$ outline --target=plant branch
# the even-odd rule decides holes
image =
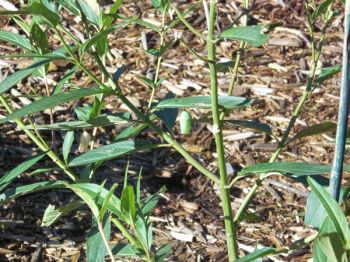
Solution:
[[[203,166],[196,160],[174,139],[160,128],[147,116],[146,116],[127,99],[121,92],[119,88],[116,83],[112,81],[110,75],[108,74],[109,79],[108,83],[110,83],[115,91],[116,89],[116,94],[121,101],[140,119],[152,129],[159,135],[176,150],[185,158],[187,162],[194,166],[195,168],[206,176],[214,182],[217,183],[221,183],[218,177]],[[110,88],[100,80],[76,58],[65,42],[60,32],[56,30],[56,32],[66,48],[68,53],[69,53],[76,65],[80,67],[93,81],[103,88]]]
[[[108,254],[109,255],[112,262],[115,262],[115,260],[112,252],[107,239],[105,235],[102,223],[98,221],[98,220],[97,218],[98,228],[98,229],[101,235],[103,241],[107,250]]]
[[[175,6],[173,6],[175,11],[175,12],[183,24],[195,35],[199,38],[206,41],[207,39],[186,20],[179,9]]]
[[[51,149],[32,133],[27,127],[20,119],[16,119],[15,122],[28,136],[36,145],[52,159],[52,161],[58,165],[74,182],[78,181],[78,179],[70,170]],[[4,97],[0,95],[0,101],[4,106],[9,113],[13,112],[11,108]]]
[[[300,100],[297,106],[294,111],[287,128],[282,137],[275,151],[271,157],[269,163],[275,162],[283,149],[289,142],[288,139],[289,135],[307,100],[311,93],[312,93],[316,76],[316,72],[317,66],[321,53],[326,34],[327,29],[330,21],[326,21],[325,25],[324,25],[318,46],[317,50],[313,51],[312,60],[312,67],[309,74],[307,82],[306,87]],[[252,187],[244,199],[239,208],[234,218],[235,223],[240,220],[241,217],[254,196],[255,193],[261,185],[263,180],[267,177],[266,174],[262,174],[256,182]],[[311,25],[308,29],[312,31]],[[314,42],[312,46],[315,46]]]
[[[233,221],[232,206],[231,208],[230,190],[228,187],[228,180],[223,140],[222,127],[222,122],[220,118],[218,99],[218,87],[216,63],[214,62],[209,63],[210,76],[211,100],[213,123],[213,129],[218,157],[220,177],[220,193],[223,209],[224,218],[227,240],[227,245],[229,261],[233,261],[237,259],[237,249],[235,231],[235,226]],[[208,39],[207,43],[208,55],[208,60],[212,61],[216,61],[216,53],[214,41],[214,31],[216,12],[216,2],[212,0],[210,1],[209,14]]]

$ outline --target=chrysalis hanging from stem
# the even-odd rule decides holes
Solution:
[[[189,112],[185,111],[184,110],[181,114],[180,119],[180,130],[181,134],[185,135],[189,135],[191,130],[191,116]]]

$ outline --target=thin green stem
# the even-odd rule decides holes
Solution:
[[[314,88],[314,81],[315,83],[317,65],[320,58],[321,53],[323,45],[326,35],[326,30],[328,27],[329,21],[326,21],[325,25],[324,25],[318,46],[317,50],[311,49],[313,50],[312,61],[312,67],[309,74],[307,82],[306,87],[300,100],[297,106],[294,111],[287,127],[275,151],[271,157],[269,163],[275,162],[285,146],[289,143],[288,139],[291,131],[305,104],[308,98],[311,94]],[[255,193],[258,189],[262,183],[262,181],[266,178],[266,174],[262,174],[249,191],[240,206],[234,218],[235,223],[240,220],[245,210],[253,198]],[[308,28],[312,31],[312,27]],[[315,46],[314,42],[312,46]]]
[[[57,164],[75,183],[78,179],[77,178],[64,163],[64,162],[59,159],[59,158],[46,144],[42,143],[40,139],[35,136],[20,119],[16,119],[15,122],[28,136],[37,146],[51,158],[53,162]],[[6,100],[3,96],[0,96],[0,101],[4,106],[9,113],[12,113],[13,111]]]
[[[150,109],[154,99],[156,87],[157,82],[159,77],[161,64],[163,56],[161,53],[160,56],[157,58],[157,62],[154,80],[154,85],[152,88],[152,90],[148,105],[148,110]],[[161,51],[161,49],[164,44],[165,33],[164,29],[165,25],[165,16],[166,12],[162,12],[161,33],[160,31],[160,53]]]
[[[107,238],[106,238],[102,223],[101,222],[97,222],[98,224],[98,229],[101,235],[103,241],[105,245],[105,247],[107,250],[109,256],[112,262],[115,262],[115,260],[111,249],[108,242]]]
[[[236,56],[235,63],[232,69],[232,75],[230,81],[228,93],[228,96],[231,96],[233,92],[235,84],[237,80],[239,66],[241,62],[241,58],[243,53],[246,46],[247,45],[243,42],[240,42],[239,49]],[[242,26],[246,26],[247,24],[248,19],[248,15],[245,13],[242,18]],[[249,0],[244,0],[243,6],[247,11],[249,7]]]
[[[233,221],[232,206],[231,208],[230,190],[228,187],[228,180],[223,140],[222,129],[222,121],[220,120],[220,116],[218,100],[218,87],[216,63],[213,62],[208,64],[209,66],[211,82],[210,81],[211,95],[211,101],[213,121],[213,131],[215,139],[218,158],[220,177],[220,193],[223,210],[227,241],[227,245],[229,261],[233,261],[237,259],[237,249],[235,231],[235,226]],[[207,49],[208,49],[208,60],[212,61],[216,61],[216,53],[214,41],[214,31],[216,12],[216,2],[212,0],[210,2]]]
[[[185,158],[187,162],[194,166],[195,168],[206,176],[214,182],[217,183],[221,183],[218,177],[203,166],[196,160],[174,139],[155,124],[149,117],[145,115],[128,100],[121,92],[119,88],[116,83],[112,81],[109,74],[108,75],[109,79],[108,83],[110,83],[115,91],[116,89],[116,94],[121,101],[140,119],[152,129],[159,135],[176,150]],[[58,36],[63,43],[76,65],[80,67],[90,78],[102,88],[109,88],[100,80],[88,69],[79,61],[71,51],[65,42],[60,32],[56,31]]]
[[[64,27],[63,26],[59,24],[59,25],[56,27],[64,33],[74,42],[79,45],[80,44],[81,44],[80,40],[70,32]]]
[[[111,219],[111,220],[115,225],[128,240],[132,246],[138,246],[138,242],[134,237],[134,236],[130,234],[130,233],[127,229],[118,219],[114,218]]]
[[[179,9],[175,6],[173,6],[176,14],[183,24],[195,35],[199,38],[206,41],[207,40],[204,35],[203,35],[190,24],[184,17]]]

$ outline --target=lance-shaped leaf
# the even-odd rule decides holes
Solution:
[[[324,123],[317,124],[306,128],[298,132],[289,142],[294,140],[299,139],[306,137],[320,134],[333,131],[336,130],[337,125],[335,123],[331,122],[322,122]]]
[[[288,174],[296,176],[319,175],[323,174],[330,173],[331,169],[331,165],[314,164],[310,163],[300,162],[275,162],[271,163],[259,163],[249,167],[244,168],[239,172],[239,176],[242,176],[250,174],[254,174],[267,173],[274,172],[284,174]],[[344,172],[350,171],[350,165],[344,165]]]
[[[159,146],[153,145],[145,141],[121,141],[123,142],[118,142],[91,150],[73,159],[69,164],[70,167],[85,165],[96,162],[101,161],[108,160],[122,156],[128,154],[135,152],[155,148]]]
[[[349,249],[350,245],[350,231],[348,223],[346,218],[339,205],[327,190],[321,186],[314,180],[310,177],[308,177],[308,181],[313,191],[319,200],[322,204],[336,231],[337,232],[346,248]]]
[[[130,113],[119,113],[121,114],[109,115],[102,115],[95,118],[92,118],[85,121],[70,121],[57,123],[46,125],[40,125],[36,126],[36,129],[41,130],[72,130],[90,128],[108,126],[120,124],[125,124],[130,122],[131,121],[131,117]],[[27,128],[32,128],[31,126],[27,126]]]
[[[77,0],[81,9],[81,10],[85,16],[87,20],[94,24],[94,25],[98,25],[99,24],[97,15],[96,14],[90,6],[83,0]]]
[[[40,160],[46,155],[44,154],[40,154],[20,164],[9,172],[3,175],[0,179],[0,191],[1,191],[5,188],[17,177],[26,171]]]
[[[94,210],[94,214],[98,217],[100,211],[94,206],[101,207],[104,203],[106,198],[109,197],[109,200],[107,204],[107,209],[119,217],[119,218],[124,219],[124,217],[121,211],[121,206],[120,199],[113,194],[109,196],[109,191],[99,185],[91,183],[78,183],[74,184],[71,184],[67,186],[70,189],[79,194],[80,197],[85,198],[89,201]]]
[[[32,46],[28,38],[25,37],[21,35],[15,33],[4,31],[0,31],[0,40],[4,41],[9,42],[12,44],[28,50],[31,51],[33,50]]]
[[[319,85],[321,84],[328,79],[329,79],[336,74],[340,72],[341,72],[342,69],[340,63],[339,65],[329,66],[331,67],[326,67],[321,69],[321,73],[319,75],[316,79],[316,83]]]
[[[99,230],[98,227],[96,220],[93,220],[90,231],[89,232],[88,231],[86,244],[87,248],[86,257],[87,255],[87,261],[96,262],[104,262],[105,260],[105,256],[108,255],[108,252],[103,239]],[[111,220],[110,215],[101,223],[103,227],[103,234],[104,234],[107,241],[111,240],[110,239],[111,229]]]
[[[238,120],[226,120],[223,122],[238,126],[253,129],[257,131],[265,133],[271,135],[272,133],[271,127],[269,125],[262,123],[256,122],[256,121]]]
[[[254,251],[246,256],[243,257],[236,260],[236,262],[244,262],[259,261],[258,259],[266,256],[280,253],[280,251],[278,249],[270,247],[266,247],[264,248],[258,249]]]
[[[164,108],[190,108],[211,109],[211,96],[196,96],[194,97],[176,98],[163,100],[155,107],[160,109]],[[219,96],[218,99],[220,107],[226,109],[231,109],[248,106],[252,103],[252,100],[247,98],[231,96]]]
[[[70,214],[73,210],[77,209],[84,205],[84,202],[80,200],[76,201],[74,201],[65,205],[58,207],[53,206],[55,205],[48,205],[44,213],[41,226],[50,226],[56,222],[63,216]]]
[[[11,88],[17,84],[19,82],[43,66],[47,65],[51,60],[52,59],[45,59],[47,60],[43,60],[36,62],[30,66],[22,70],[16,72],[7,77],[2,81],[0,83],[0,95],[6,92]]]
[[[75,0],[56,0],[56,2],[63,6],[66,9],[72,13],[73,15],[78,16],[79,14],[79,7],[77,5]]]
[[[81,55],[90,50],[90,49],[93,45],[97,44],[98,41],[102,39],[107,35],[117,29],[127,26],[130,23],[126,22],[124,23],[119,23],[115,25],[104,31],[100,32],[96,35],[92,37],[82,44],[79,49],[79,52]]]
[[[266,43],[266,42],[269,38],[269,35],[265,34],[264,31],[268,28],[264,25],[256,25],[254,26],[241,26],[233,27],[223,31],[220,35],[219,37],[222,38],[226,38],[228,39],[241,41],[251,45],[255,47],[258,47]]]
[[[62,181],[43,181],[45,182],[40,182],[22,186],[19,186],[15,188],[10,189],[1,194],[0,195],[0,202],[6,202],[18,197],[21,196],[31,193],[33,193],[45,190],[56,188],[64,188],[66,183]]]
[[[46,6],[39,2],[34,2],[28,7],[24,8],[20,10],[12,11],[4,10],[6,11],[0,11],[0,15],[11,15],[9,16],[24,15],[28,14],[31,15],[37,15],[45,19],[46,22],[50,25],[54,27],[55,27],[59,24],[60,20],[60,16],[49,9]]]
[[[17,119],[27,115],[31,115],[39,112],[46,109],[51,108],[69,101],[76,100],[88,96],[100,94],[110,94],[114,92],[113,90],[101,89],[79,89],[68,92],[50,96],[49,97],[45,97],[30,104],[12,113],[5,118],[0,120],[0,124],[9,121]]]

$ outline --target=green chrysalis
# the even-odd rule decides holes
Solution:
[[[189,112],[185,111],[184,110],[181,114],[180,119],[180,128],[181,134],[185,135],[189,135],[191,130],[191,117]]]

